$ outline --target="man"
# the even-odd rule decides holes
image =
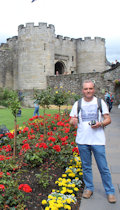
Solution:
[[[105,92],[105,101],[107,104],[109,111],[110,112],[112,108],[112,106],[110,98],[110,94],[106,91]]]
[[[71,118],[70,123],[75,126],[78,125],[77,131],[76,142],[78,146],[79,151],[82,163],[83,173],[83,178],[86,188],[86,189],[83,194],[83,198],[90,198],[93,193],[94,190],[92,172],[92,158],[91,153],[93,153],[100,173],[105,191],[107,195],[107,198],[110,203],[116,203],[115,192],[112,182],[110,172],[108,168],[105,153],[105,140],[104,127],[111,123],[111,119],[109,113],[106,103],[101,99],[102,111],[102,115],[101,116],[101,112],[97,110],[98,108],[97,99],[94,95],[95,91],[94,83],[89,80],[85,80],[83,84],[82,92],[84,96],[82,99],[81,104],[81,109],[78,115],[78,102],[76,102],[73,106],[70,114]],[[91,120],[96,121],[95,125],[91,125]],[[103,119],[102,121],[102,116],[103,115]]]
[[[35,107],[34,111],[33,116],[37,116],[35,115],[39,116],[39,105],[37,99],[34,103],[34,107]]]

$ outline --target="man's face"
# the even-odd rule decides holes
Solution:
[[[95,92],[94,85],[91,81],[90,83],[84,83],[83,86],[82,93],[83,91],[84,98],[88,101],[92,100],[93,97]]]

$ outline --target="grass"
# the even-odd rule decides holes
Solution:
[[[14,128],[14,118],[11,112],[12,111],[6,108],[1,108],[0,111],[0,125],[5,125],[9,130],[13,130]],[[33,118],[34,108],[22,108],[22,112],[21,117],[17,117],[17,123],[19,126],[19,127],[23,126],[23,122],[27,122],[29,118],[30,119],[32,116]],[[52,115],[56,113],[58,113],[58,107],[54,106],[51,106],[49,110],[48,108],[46,111],[47,114],[52,114]],[[43,110],[40,106],[39,113],[41,115],[43,115]],[[62,106],[61,109],[65,109],[66,107],[67,106]]]

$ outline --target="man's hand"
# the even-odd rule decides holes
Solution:
[[[71,117],[70,122],[71,125],[76,126],[77,126],[78,122],[78,118],[74,115],[74,117]]]
[[[102,122],[98,122],[97,120],[96,124],[91,126],[94,130],[94,128],[104,127],[111,123],[111,119],[109,114],[105,114],[103,115],[104,119]]]
[[[91,128],[94,128],[92,129],[97,128],[102,127],[102,126],[101,122],[96,121],[96,124],[91,126]]]

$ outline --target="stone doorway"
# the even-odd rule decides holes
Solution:
[[[65,70],[65,66],[63,62],[58,61],[57,63],[56,61],[55,68],[55,75],[64,74]]]

